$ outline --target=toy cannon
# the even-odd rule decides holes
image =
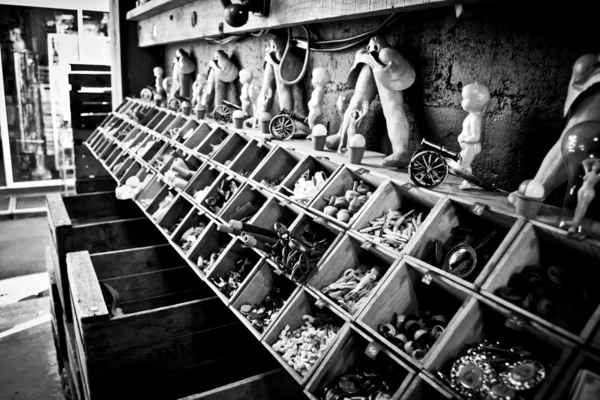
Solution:
[[[308,118],[285,108],[283,108],[280,113],[272,119],[269,125],[269,131],[273,137],[279,140],[287,140],[292,138],[296,132],[296,125],[294,121],[300,122],[308,128]]]
[[[213,117],[219,124],[224,124],[232,122],[232,110],[241,110],[242,107],[225,100],[223,100],[223,104],[216,107],[213,113]]]
[[[426,188],[433,188],[442,184],[445,180],[450,172],[486,190],[493,191],[500,191],[495,185],[485,181],[478,176],[468,171],[460,165],[460,154],[451,151],[442,146],[440,146],[423,139],[421,143],[421,148],[414,153],[409,164],[408,169],[411,180],[418,186]]]

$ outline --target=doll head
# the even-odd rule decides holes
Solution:
[[[486,105],[490,99],[490,94],[488,89],[485,85],[475,82],[475,83],[464,86],[462,90],[462,97],[463,99],[461,104],[463,109],[468,112],[481,112]]]
[[[252,81],[253,77],[253,75],[251,71],[246,69],[242,69],[239,73],[239,78],[241,83],[244,84],[248,84]]]
[[[162,67],[155,67],[153,70],[154,76],[158,78],[162,77],[164,73],[164,71]]]
[[[324,68],[315,68],[312,73],[312,80],[311,82],[313,86],[318,87],[323,87],[331,80],[329,71]]]

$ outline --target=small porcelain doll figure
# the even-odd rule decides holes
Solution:
[[[325,87],[330,80],[330,73],[324,68],[314,68],[312,75],[312,84],[314,87],[308,106],[309,110],[308,119],[308,124],[311,130],[322,113],[321,109],[323,100]]]
[[[576,233],[584,218],[588,210],[589,205],[594,199],[596,195],[595,187],[600,181],[600,159],[585,159],[582,163],[585,173],[582,184],[577,193],[577,206],[576,206],[573,220],[569,222],[570,227],[569,232]]]
[[[163,82],[163,78],[164,72],[163,68],[159,67],[154,67],[153,71],[155,78],[155,85],[156,93],[162,94],[164,93]]]
[[[249,90],[250,84],[253,79],[253,75],[251,71],[246,69],[242,69],[239,73],[239,78],[242,85],[240,98],[241,104],[241,109],[247,117],[249,116],[252,105],[252,102],[249,94]]]
[[[490,94],[488,89],[485,85],[475,82],[464,87],[462,91],[462,108],[469,113],[463,122],[463,129],[458,137],[458,141],[462,150],[460,154],[461,157],[460,162],[461,166],[472,173],[471,165],[475,158],[481,151],[481,138],[483,130],[483,121],[482,112],[490,99]],[[466,180],[459,185],[459,189],[469,189],[473,186]]]
[[[194,82],[192,86],[192,107],[196,107],[200,102],[201,97],[204,86],[207,82],[207,75],[203,73],[198,73],[197,78]]]

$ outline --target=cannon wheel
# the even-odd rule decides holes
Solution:
[[[269,129],[272,136],[279,140],[287,140],[292,138],[296,130],[295,122],[289,116],[285,115],[276,115],[271,121],[269,125]]]
[[[168,108],[174,111],[178,111],[179,110],[181,106],[181,102],[180,100],[176,98],[172,98],[168,103]]]
[[[432,188],[438,186],[444,182],[448,174],[448,166],[446,161],[440,153],[434,150],[422,150],[416,152],[411,159],[409,166],[409,174],[412,181],[418,186],[426,188]]]
[[[153,94],[151,90],[147,88],[143,88],[145,89],[142,89],[140,95],[141,99],[147,101],[151,101],[153,98]]]
[[[224,124],[228,123],[232,121],[232,113],[230,109],[225,105],[221,105],[214,109],[214,119],[220,124]]]

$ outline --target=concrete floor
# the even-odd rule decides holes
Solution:
[[[0,306],[0,399],[59,400],[63,399],[51,327],[51,323],[47,320],[50,310],[49,297],[45,296],[7,304]],[[49,236],[46,217],[25,219],[0,221],[0,280],[45,271],[44,250],[48,243]],[[33,320],[47,321],[14,333],[9,330]]]

